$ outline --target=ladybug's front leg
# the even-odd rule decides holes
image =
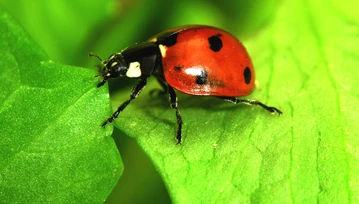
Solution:
[[[170,104],[171,108],[175,109],[176,113],[177,123],[177,135],[176,133],[177,144],[181,144],[182,138],[182,127],[183,121],[177,106],[177,99],[178,101],[176,94],[174,90],[171,86],[168,86],[168,91]]]
[[[234,97],[219,97],[222,99],[226,101],[228,101],[236,104],[239,103],[243,103],[249,105],[257,105],[263,108],[269,112],[272,113],[278,113],[278,115],[281,115],[283,113],[280,110],[274,107],[271,107],[264,104],[259,101],[255,100],[243,99],[238,99]]]
[[[111,117],[106,120],[102,125],[102,126],[106,126],[107,123],[112,123],[118,116],[127,106],[127,105],[131,103],[131,101],[135,99],[140,93],[143,89],[147,83],[146,79],[141,79],[133,88],[130,97],[130,99],[121,104],[122,105],[118,107],[117,111],[113,113]]]

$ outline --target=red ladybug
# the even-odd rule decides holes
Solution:
[[[272,113],[282,114],[281,111],[274,107],[270,107],[256,100],[238,99],[235,97],[249,95],[254,89],[255,74],[251,60],[244,46],[233,36],[227,32],[214,27],[198,25],[190,25],[175,28],[159,33],[145,42],[139,43],[124,49],[119,53],[114,54],[104,61],[95,54],[90,53],[90,56],[94,56],[101,60],[104,66],[100,75],[104,78],[98,85],[98,87],[104,85],[109,78],[124,77],[139,79],[139,82],[134,86],[129,100],[125,101],[102,125],[103,126],[113,121],[127,106],[130,102],[136,98],[145,86],[147,82],[147,78],[152,75],[156,77],[164,91],[168,93],[170,105],[176,111],[177,125],[176,139],[179,144],[182,140],[182,127],[183,121],[177,106],[177,98],[175,90],[191,95],[202,95],[214,96],[233,103],[243,103],[251,105],[257,105]]]

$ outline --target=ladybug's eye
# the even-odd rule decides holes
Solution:
[[[110,56],[107,61],[104,61],[104,66],[102,71],[102,75],[105,76],[107,76],[109,78],[114,78],[116,77],[125,75],[128,69],[128,66],[122,54],[121,53],[117,53]]]

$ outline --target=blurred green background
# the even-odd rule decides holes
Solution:
[[[272,0],[262,1],[258,0],[250,1],[240,0],[234,1],[178,1],[156,0],[149,1],[143,0],[116,0],[60,1],[36,0],[32,1],[18,0],[0,0],[1,4],[14,16],[25,29],[45,51],[51,60],[65,64],[96,69],[97,60],[88,58],[88,52],[93,52],[105,58],[111,54],[120,51],[127,46],[139,41],[143,41],[163,30],[180,25],[193,24],[204,24],[216,26],[228,31],[244,41],[254,35],[265,27],[266,22],[275,11],[278,1]],[[123,160],[125,168],[124,173],[106,203],[170,203],[170,199],[162,181],[151,162],[138,146],[135,140],[130,138],[120,131],[115,129],[113,136],[117,144]],[[131,86],[133,82],[126,80],[120,82],[110,82],[112,96],[124,86]],[[114,96],[111,100],[116,100]]]

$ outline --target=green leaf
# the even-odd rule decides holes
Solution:
[[[26,35],[22,29],[5,11],[0,8],[0,51],[1,59],[0,78],[2,82],[0,86],[0,158],[0,201],[6,203],[80,203],[96,203],[103,202],[111,192],[123,170],[120,156],[113,140],[110,136],[112,128],[103,129],[100,124],[109,112],[108,96],[107,89],[97,89],[95,84],[99,81],[93,77],[96,73],[90,70],[58,64],[48,60],[43,51]]]
[[[184,120],[183,134],[184,138],[183,145],[175,145],[175,112],[169,108],[166,96],[154,97],[149,96],[149,90],[159,86],[151,82],[146,89],[116,120],[116,126],[129,135],[136,138],[139,144],[152,160],[165,181],[173,201],[177,203],[315,203],[359,203],[359,129],[359,116],[357,107],[359,100],[358,69],[359,65],[358,12],[352,12],[359,4],[355,1],[320,1],[284,1],[271,21],[261,33],[244,42],[250,52],[256,68],[259,85],[255,92],[246,98],[254,98],[280,109],[284,114],[280,117],[273,116],[259,108],[226,103],[214,98],[196,97],[179,94],[179,108]],[[116,97],[116,107],[123,101],[129,98],[129,90]]]

